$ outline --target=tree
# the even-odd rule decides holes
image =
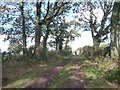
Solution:
[[[120,2],[116,2],[116,0],[114,3],[112,15],[111,24],[111,54],[113,55],[110,55],[114,58],[118,57],[119,59],[120,57],[120,40],[119,42],[120,36],[120,28],[119,30],[120,26],[120,22],[119,24],[120,20],[119,17],[120,19],[120,14],[119,16],[120,12]]]
[[[110,21],[110,17],[109,17],[111,13],[112,9],[112,2],[96,1],[93,2],[91,1],[88,2],[80,3],[80,5],[77,5],[80,7],[77,7],[77,11],[79,14],[78,13],[79,22],[80,20],[83,24],[82,23],[83,27],[81,28],[84,28],[84,31],[91,31],[92,36],[93,40],[93,43],[95,51],[97,51],[97,49],[98,49],[101,42],[105,42],[103,41],[105,40],[109,37],[107,36],[110,32],[110,23],[106,23]],[[103,14],[102,19],[99,21],[101,22],[99,22],[97,14],[96,15],[95,10],[96,10],[98,9],[102,10]]]
[[[21,42],[22,44],[22,35],[21,30],[22,32],[20,25],[21,24],[20,21],[20,16],[19,15],[21,14],[17,14],[19,11],[22,12],[18,9],[20,9],[19,6],[21,5],[15,5],[18,3],[3,3],[4,8],[5,7],[2,11],[3,12],[2,15],[2,22],[3,30],[3,34],[7,35],[8,36],[4,39],[6,40],[4,41],[9,40],[11,46],[12,45],[16,43],[16,41],[19,41],[19,44]],[[8,24],[9,27],[7,27]]]
[[[26,48],[27,44],[26,46],[26,34],[25,23],[24,10],[24,2],[21,2],[20,9],[21,13],[22,25],[22,34],[23,46],[23,54],[25,54],[27,49]]]
[[[50,4],[50,0],[48,0],[47,5],[46,3],[42,3],[42,1],[38,2],[38,0],[37,1],[36,5],[37,13],[36,27],[35,36],[35,53],[36,51],[37,53],[36,48],[39,48],[40,43],[40,39],[42,31],[40,30],[42,30],[41,27],[43,25],[47,22],[51,21],[51,20],[62,13],[63,13],[64,8],[63,7],[68,3],[64,2],[54,2],[54,4]],[[42,11],[41,9],[43,4],[48,6],[47,7],[46,9],[45,7],[45,11]],[[46,12],[46,13],[43,12],[47,11]],[[43,14],[43,15],[40,14],[44,13]],[[41,17],[42,16],[44,17]]]
[[[77,27],[79,30],[78,26],[79,28],[81,24],[75,20],[72,20],[66,24],[70,25],[68,26],[69,28],[69,32],[68,30],[66,34],[65,37],[66,35],[65,48],[69,45],[67,45],[70,41],[74,41],[75,39],[75,37],[80,37],[82,35],[77,31]],[[73,26],[75,27],[72,29],[70,29],[72,25]]]
[[[65,20],[67,19],[64,17],[66,16],[62,15],[58,17],[57,17],[52,24],[53,26],[51,31],[51,35],[53,35],[50,37],[54,39],[52,40],[51,40],[49,44],[52,46],[56,46],[55,47],[56,50],[60,50],[61,51],[63,49],[67,48],[69,42],[74,40],[76,38],[74,37],[79,37],[80,35],[77,30],[76,27],[80,26],[80,25],[77,21],[73,20],[69,22]],[[71,26],[75,26],[74,27],[72,30]]]
[[[38,18],[36,23],[37,25],[36,24],[35,39],[35,51],[36,53],[36,48],[39,48],[40,43],[41,39],[40,41],[41,33],[43,32],[42,27],[43,25],[48,24],[46,26],[48,27],[51,21],[53,21],[54,18],[60,15],[65,11],[68,4],[68,2],[59,2],[59,1],[52,3],[50,3],[50,0],[47,1],[49,2],[42,3],[42,1],[38,2],[38,0],[36,4],[37,12],[37,16]],[[46,48],[46,44],[49,33],[50,30],[48,29],[47,28],[45,34],[46,34],[44,38],[45,42],[44,40],[44,48]],[[45,10],[43,12],[41,9],[41,8]],[[46,8],[41,7],[44,5]]]
[[[25,9],[27,3],[23,2],[17,3],[16,2],[12,3],[8,2],[10,3],[3,3],[3,6],[6,8],[3,8],[2,13],[3,11],[2,16],[2,24],[3,34],[8,36],[7,37],[6,39],[5,37],[5,41],[8,40],[9,40],[10,44],[11,45],[12,45],[19,42],[19,44],[22,44],[23,55],[24,54],[26,53],[27,39],[27,37],[30,36],[31,33],[34,33],[30,31],[31,24],[30,20],[28,16],[28,11],[30,11]]]
[[[38,49],[39,50],[41,39],[42,37],[43,39],[44,45],[43,43],[44,49],[45,49],[47,45],[47,40],[51,30],[50,31],[51,26],[50,24],[54,21],[55,17],[60,16],[60,15],[69,11],[69,6],[71,5],[67,2],[61,2],[59,1],[55,2],[51,2],[50,4],[50,0],[47,1],[49,2],[45,2],[37,0],[35,4],[36,5],[36,11],[29,9],[28,9],[30,4],[33,9],[34,5],[34,4],[30,3],[21,2],[20,4],[16,3],[12,3],[10,4],[11,6],[10,8],[9,6],[7,6],[8,3],[4,6],[1,8],[5,8],[5,9],[2,14],[3,34],[7,35],[7,38],[4,40],[8,40],[11,42],[9,43],[14,43],[18,41],[23,45],[23,53],[25,53],[27,48],[26,49],[27,44],[27,40],[32,37],[29,36],[33,36],[32,39],[35,39],[35,46],[34,51],[36,54]],[[5,28],[4,24],[7,24],[11,26],[12,27],[6,28]],[[34,14],[30,12],[36,12],[36,14],[37,15],[33,15]],[[5,10],[9,10],[7,12],[7,14]],[[15,7],[12,9],[11,7]],[[36,20],[35,17],[35,16],[36,16]],[[46,26],[45,28],[43,27]],[[14,16],[13,14],[14,12]],[[35,25],[35,29],[34,27]]]
[[[16,43],[11,43],[9,46],[8,50],[9,52],[13,52],[15,54],[19,54],[22,50],[22,45],[18,43],[20,42],[14,42]]]
[[[42,1],[39,2],[39,0],[35,0],[37,1],[36,4],[36,22],[35,35],[35,46],[34,53],[38,53],[39,45],[40,45],[41,31],[41,25],[39,24],[41,17],[41,13]]]
[[[45,50],[46,52],[47,46],[47,42],[50,31],[50,23],[52,22],[47,22],[46,26],[46,30],[45,35],[43,38],[43,50]]]

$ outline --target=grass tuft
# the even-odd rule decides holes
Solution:
[[[85,82],[84,80],[85,84],[85,87],[88,88],[107,88],[111,87],[114,88],[118,87],[114,85],[114,87],[112,84],[108,84],[108,79],[110,79],[114,80],[113,79],[120,77],[119,75],[118,77],[118,73],[116,72],[117,70],[115,69],[115,72],[114,69],[115,68],[116,68],[118,67],[114,65],[116,65],[116,64],[110,60],[100,60],[96,61],[84,60],[82,63],[83,69],[83,73],[85,76]],[[110,72],[107,71],[111,70],[110,71]],[[108,72],[107,74],[105,73]],[[106,77],[108,78],[107,80]]]

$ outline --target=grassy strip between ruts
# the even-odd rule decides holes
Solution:
[[[50,84],[48,88],[63,88],[64,86],[64,84],[65,86],[67,82],[70,78],[69,77],[72,72],[72,68],[71,67],[73,63],[74,59],[73,60],[69,60],[71,61],[60,71],[58,75],[56,75],[56,76]]]
[[[3,88],[19,88],[23,87],[28,84],[32,82],[33,80],[41,75],[43,75],[46,70],[50,70],[51,69],[56,65],[61,62],[63,62],[63,60],[58,60],[54,61],[52,63],[46,64],[41,64],[43,65],[39,64],[33,68],[28,71],[28,72],[23,75],[19,77],[14,79],[15,80],[10,81],[9,84],[8,83],[5,87],[4,85]]]
[[[111,68],[112,69],[117,67],[113,64],[116,64],[110,60],[101,61],[99,60],[101,62],[96,63],[93,61],[88,60],[84,60],[83,62],[82,60],[83,73],[85,76],[85,81],[84,79],[85,84],[85,88],[91,88],[93,90],[95,88],[118,88],[118,86],[114,83],[112,83],[107,80],[106,81],[105,75],[106,71],[109,71],[108,68],[109,66],[110,68],[109,69]]]

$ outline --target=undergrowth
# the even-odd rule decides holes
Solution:
[[[115,81],[119,79],[120,81],[119,77],[120,79],[120,76],[117,64],[113,61],[109,59],[101,59],[103,60],[99,59],[93,60],[88,60],[85,58],[84,57],[82,61],[81,59],[83,70],[83,72],[85,76],[85,80],[84,81],[85,83],[85,87],[88,88],[117,88],[118,83],[116,82],[113,83],[112,81]]]
[[[5,76],[5,78],[6,78],[6,77],[10,79],[6,79],[5,79],[5,83],[3,84],[3,88],[10,88],[19,87],[23,87],[27,84],[29,84],[33,80],[43,74],[44,74],[45,71],[50,69],[54,67],[56,65],[64,60],[64,57],[57,57],[59,56],[55,57],[53,55],[53,57],[48,59],[50,60],[48,61],[39,60],[33,57],[34,58],[31,58],[27,56],[25,57],[26,56],[21,57],[23,56],[20,57],[15,60],[7,62],[4,62],[3,66],[4,68],[3,67],[4,72],[3,73],[4,75],[3,80]],[[14,74],[15,73],[17,74]]]

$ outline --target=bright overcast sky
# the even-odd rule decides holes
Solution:
[[[91,32],[89,31],[85,32],[81,32],[81,37],[78,37],[75,39],[76,40],[68,44],[71,46],[72,46],[72,50],[75,51],[77,48],[87,46],[85,45],[89,45],[92,46],[93,44],[92,35],[91,37]]]
[[[4,35],[0,35],[0,49],[3,51],[1,52],[6,51],[7,51],[7,50],[9,43],[8,41],[5,42],[3,41],[5,36]]]

